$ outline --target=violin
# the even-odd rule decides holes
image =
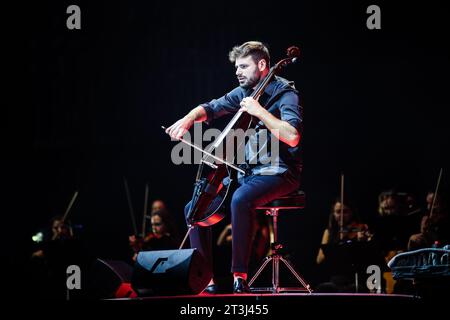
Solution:
[[[340,240],[347,241],[351,240],[352,241],[370,241],[372,237],[372,235],[369,231],[368,226],[365,224],[354,222],[349,225],[343,228],[340,232],[341,236],[340,235]]]
[[[221,221],[225,216],[225,208],[231,200],[232,191],[236,188],[237,178],[237,171],[229,168],[237,168],[224,162],[213,165],[211,159],[215,159],[211,154],[214,149],[221,145],[224,151],[223,154],[227,154],[225,150],[225,144],[222,143],[230,131],[239,129],[246,130],[255,127],[256,122],[251,115],[245,112],[238,111],[219,136],[211,146],[205,152],[197,172],[190,208],[187,216],[188,226],[191,228],[197,225],[206,227],[213,225]],[[268,74],[257,86],[250,96],[256,100],[263,94],[265,89],[272,79],[276,75],[280,72],[282,68],[296,61],[300,55],[300,51],[298,47],[292,46],[287,49],[287,57],[281,60],[271,68]],[[213,200],[220,194],[224,196],[220,204],[212,205]],[[230,177],[230,183],[225,187],[222,182],[225,177]],[[209,171],[204,177],[204,163],[210,166]],[[241,147],[243,142],[236,149]]]
[[[161,239],[162,237],[166,235],[167,237],[167,234],[162,234],[148,233],[145,237],[137,236],[133,235],[129,237],[129,244],[132,250],[136,253],[142,250],[146,243],[157,240]]]

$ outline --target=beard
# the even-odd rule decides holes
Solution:
[[[249,89],[255,87],[259,82],[261,78],[261,74],[260,72],[256,72],[249,78],[244,78],[242,82],[240,80],[239,83],[240,87],[245,89]]]

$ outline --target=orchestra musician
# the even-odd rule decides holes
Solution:
[[[420,233],[411,235],[408,242],[408,250],[415,250],[435,246],[440,247],[447,244],[450,244],[450,226],[448,211],[441,198],[439,195],[434,196],[434,192],[431,191],[427,193],[426,200],[426,213],[423,215],[420,226]]]
[[[329,282],[323,283],[317,288],[318,291],[325,290],[330,290],[334,292],[353,292],[357,289],[354,286],[355,273],[361,268],[367,267],[368,257],[372,252],[369,246],[373,236],[367,224],[361,223],[354,213],[351,207],[346,204],[342,204],[341,199],[335,199],[332,205],[327,227],[323,232],[321,244],[316,259],[316,263],[321,266],[322,270],[326,275]]]
[[[150,217],[151,225],[151,231],[142,238],[139,238],[134,235],[130,236],[129,239],[130,247],[134,250],[133,261],[136,261],[137,255],[140,251],[165,250],[175,249],[178,247],[179,243],[178,235],[170,213],[166,209],[161,209],[152,212]]]

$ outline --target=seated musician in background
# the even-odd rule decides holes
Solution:
[[[152,212],[150,217],[151,223],[151,231],[142,239],[137,239],[134,235],[129,237],[130,245],[134,252],[133,261],[136,261],[137,254],[141,251],[164,250],[177,249],[180,241],[178,235],[175,225],[169,212],[164,209],[163,209]]]
[[[50,241],[56,241],[60,240],[62,241],[67,240],[73,238],[73,232],[71,226],[64,221],[61,216],[55,216],[50,220],[51,228],[51,233],[46,234],[42,233],[37,234],[33,238],[39,245],[37,250],[32,253],[32,257],[45,257],[45,252]]]
[[[145,217],[146,219],[150,220],[150,224],[146,225],[150,227],[149,230],[145,230],[144,239],[140,236],[134,235],[129,236],[129,240],[130,246],[133,250],[134,253],[133,258],[134,261],[139,251],[143,250],[144,246],[148,250],[160,250],[158,249],[151,249],[151,247],[168,247],[165,245],[157,245],[149,246],[149,244],[144,244],[145,237],[147,237],[147,240],[152,239],[155,233],[160,234],[166,233],[167,230],[171,230],[167,233],[171,234],[171,238],[174,238],[178,242],[178,235],[176,231],[176,227],[164,201],[159,199],[155,199],[151,204],[150,209],[150,215]],[[152,220],[155,223],[156,228],[153,227]],[[165,232],[159,232],[162,228]],[[174,249],[173,246],[168,249]],[[152,216],[156,213],[155,217]],[[161,226],[156,226],[157,225],[162,225]],[[162,242],[166,240],[162,240]]]
[[[51,219],[50,224],[51,232],[40,232],[32,237],[35,242],[37,247],[31,256],[30,265],[30,272],[31,282],[30,287],[34,288],[38,291],[41,298],[62,299],[66,299],[66,279],[67,277],[66,270],[69,265],[78,265],[81,269],[85,268],[93,258],[78,233],[74,234],[72,226],[60,216],[56,216]]]
[[[429,191],[426,197],[426,212],[422,218],[420,226],[420,233],[414,234],[409,238],[408,246],[408,250],[415,250],[423,248],[429,248],[434,246],[441,247],[447,244],[450,244],[450,224],[448,210],[446,206],[439,195],[434,199],[434,192]],[[431,210],[432,206],[434,210]]]
[[[409,238],[411,234],[418,232],[418,224],[422,213],[420,209],[416,209],[411,196],[405,193],[400,193],[394,190],[380,192],[378,199],[378,211],[372,226],[374,234],[373,240],[379,248],[381,255],[384,259],[380,265],[382,269],[386,293],[411,293],[411,285],[408,281],[400,280],[398,281],[394,279],[392,273],[387,264],[393,257],[399,253],[406,251]]]
[[[378,214],[373,223],[374,239],[378,244],[388,262],[395,254],[406,251],[408,240],[411,234],[418,232],[418,221],[420,221],[420,211],[411,209],[406,202],[408,198],[395,191],[394,190],[381,192],[378,199]],[[413,212],[419,212],[417,213],[409,214]]]
[[[360,271],[359,269],[365,270],[367,266],[369,252],[367,246],[360,246],[361,243],[367,243],[371,241],[372,235],[367,225],[360,222],[350,207],[337,199],[333,202],[331,212],[329,216],[327,228],[324,230],[320,247],[316,259],[316,263],[322,266],[323,271],[329,279],[329,281],[320,285],[317,289],[319,291],[346,292],[353,292],[357,289],[354,287],[355,273]]]
[[[193,109],[185,116],[165,130],[174,139],[180,139],[196,122],[211,121],[227,114],[234,114],[239,111],[250,114],[258,125],[256,132],[250,138],[251,143],[245,145],[245,159],[247,164],[251,164],[245,176],[239,173],[238,178],[239,187],[233,193],[230,206],[232,226],[232,253],[233,293],[250,292],[247,282],[247,275],[254,231],[254,222],[257,207],[296,190],[299,186],[301,169],[300,146],[302,122],[301,108],[299,104],[299,95],[292,82],[277,76],[267,78],[271,80],[257,101],[250,95],[270,73],[270,56],[267,47],[260,42],[250,41],[233,48],[229,54],[229,60],[235,65],[235,74],[239,83],[238,87],[221,97],[202,104]],[[198,249],[208,262],[210,269],[213,270],[212,255],[211,232],[210,228],[197,226],[190,232],[190,246]],[[261,143],[267,147],[271,145],[272,138],[280,141],[278,154],[268,152],[262,157],[256,158],[254,143],[264,135],[268,137]],[[190,203],[186,206],[185,213],[186,217],[190,211]],[[220,195],[212,203],[221,203]],[[255,148],[260,150],[265,147],[260,144]],[[251,163],[251,159],[258,159],[255,164]],[[214,279],[211,279],[210,285],[214,286]]]

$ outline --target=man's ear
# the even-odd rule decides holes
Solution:
[[[261,59],[260,61],[259,59],[258,65],[257,65],[260,72],[261,72],[266,68],[267,64],[267,63],[265,59]]]

